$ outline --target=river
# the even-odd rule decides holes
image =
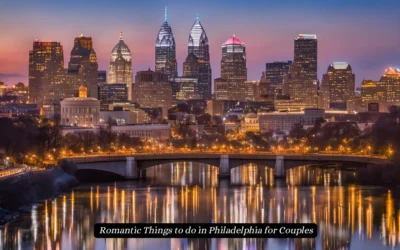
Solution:
[[[384,187],[360,186],[354,184],[357,177],[354,171],[348,170],[342,171],[335,168],[300,167],[287,171],[286,179],[274,179],[272,170],[251,165],[244,166],[233,170],[231,180],[218,180],[218,168],[196,163],[173,163],[147,169],[145,181],[138,182],[126,181],[107,183],[94,183],[82,184],[71,193],[34,205],[31,212],[24,214],[0,229],[0,249],[55,249],[59,250],[98,249],[102,250],[143,249],[171,250],[186,249],[200,250],[207,249],[225,250],[238,249],[268,249],[272,250],[289,249],[352,249],[361,250],[400,249],[400,215],[398,203],[391,191]],[[93,225],[98,222],[133,223],[145,222],[162,223],[192,223],[289,223],[314,222],[318,224],[318,237],[314,239],[96,239],[93,235]]]

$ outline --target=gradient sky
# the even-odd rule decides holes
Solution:
[[[318,37],[318,73],[320,78],[332,61],[344,61],[350,63],[356,76],[357,86],[364,79],[378,80],[388,66],[400,67],[400,9],[398,1],[392,0],[322,0],[287,0],[283,1],[263,0],[217,0],[185,0],[148,0],[144,1],[132,0],[70,0],[66,1],[54,0],[0,0],[0,80],[12,85],[19,81],[28,82],[28,54],[34,40],[49,41],[60,41],[64,47],[65,65],[67,65],[74,38],[81,34],[94,38],[94,47],[98,57],[99,69],[108,70],[110,53],[119,38],[119,31],[123,29],[125,41],[131,50],[133,58],[133,72],[154,68],[154,47],[157,34],[163,21],[164,7],[168,5],[168,19],[173,31],[177,47],[178,72],[182,74],[182,65],[187,55],[187,43],[189,32],[197,13],[209,39],[213,79],[220,76],[221,44],[234,33],[247,45],[248,80],[258,80],[266,62],[277,60],[293,60],[293,39],[300,33],[315,33]]]

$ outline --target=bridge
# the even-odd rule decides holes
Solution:
[[[285,170],[296,167],[306,165],[325,165],[334,164],[364,167],[371,165],[380,165],[391,164],[391,162],[385,158],[376,156],[350,155],[318,154],[273,154],[264,153],[242,154],[212,153],[158,153],[154,154],[111,155],[96,155],[64,158],[59,160],[59,166],[65,171],[75,176],[77,171],[94,170],[113,173],[118,175],[127,179],[140,179],[144,177],[144,170],[149,167],[176,162],[194,162],[206,164],[219,167],[219,178],[229,178],[232,169],[244,165],[252,163],[261,166],[266,166],[274,169],[274,173],[275,177],[285,177]]]

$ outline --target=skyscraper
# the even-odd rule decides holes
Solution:
[[[323,95],[323,102],[327,103],[328,108],[343,110],[347,110],[347,102],[354,97],[355,85],[355,76],[352,71],[350,64],[343,62],[335,62],[329,66],[327,70],[327,73],[323,75],[321,87]]]
[[[62,94],[61,89],[57,89],[63,82],[64,68],[63,46],[58,42],[45,42],[35,41],[33,44],[33,49],[29,53],[29,103],[37,103],[41,105],[44,103],[45,99],[49,100],[51,95],[58,94]]]
[[[173,81],[174,78],[177,77],[177,65],[176,56],[175,41],[173,35],[172,30],[168,23],[167,8],[165,8],[165,18],[157,37],[156,41],[155,52],[155,59],[156,69],[155,67],[156,72],[159,72],[167,74],[169,80]]]
[[[209,99],[211,96],[211,71],[209,53],[208,37],[197,16],[189,35],[188,46],[188,55],[184,63],[183,68],[184,68],[183,72],[185,77],[193,77],[198,79],[198,87],[200,95],[202,99]]]
[[[221,73],[221,77],[214,80],[214,94],[216,100],[246,100],[246,96],[242,94],[248,91],[248,84],[246,84],[247,77],[246,58],[246,48],[244,43],[234,35],[232,37],[225,41],[222,45]]]
[[[283,86],[283,94],[289,94],[291,99],[304,103],[309,107],[316,107],[318,100],[317,89],[318,89],[317,66],[317,39],[316,35],[300,34],[294,41],[294,59],[293,63],[290,67]]]
[[[98,98],[98,70],[97,57],[95,52],[93,48],[93,42],[91,37],[85,37],[82,35],[75,38],[74,41],[74,46],[71,52],[70,61],[68,66],[67,77],[67,82],[71,85],[70,88],[71,94],[75,93],[77,88],[82,84],[88,88],[88,97]]]
[[[108,83],[112,84],[119,83],[123,83],[127,85],[128,91],[128,99],[131,100],[132,98],[132,57],[129,49],[127,45],[125,44],[122,31],[120,33],[120,37],[119,41],[115,46],[112,51],[111,55],[109,71],[108,79]]]
[[[247,80],[246,55],[246,48],[244,43],[234,35],[222,44],[221,74],[221,78],[228,80],[235,81],[243,81],[243,82]]]
[[[387,112],[389,107],[393,105],[400,105],[400,69],[390,67],[384,71],[385,73],[380,79],[377,83],[377,97],[379,101],[380,106],[379,107],[380,111]]]
[[[289,67],[292,63],[292,61],[282,62],[284,61],[274,61],[276,62],[266,63],[266,67],[265,76],[269,85],[268,95],[272,96],[281,95],[282,93],[283,84],[284,80],[288,73],[289,69]]]

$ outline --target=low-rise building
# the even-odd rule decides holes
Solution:
[[[99,116],[99,123],[102,124],[107,124],[110,118],[118,124],[116,125],[136,124],[149,123],[151,120],[147,113],[140,109],[134,109],[136,110],[127,111],[123,110],[117,111],[100,111]]]
[[[325,110],[316,108],[308,108],[303,111],[297,112],[262,112],[258,113],[259,126],[260,132],[277,131],[281,131],[287,133],[289,133],[292,128],[297,124],[304,125],[313,125],[317,119],[323,119],[325,114]]]
[[[259,124],[259,120],[257,114],[253,113],[249,113],[244,116],[244,120],[241,122],[241,126],[240,129],[241,133],[252,132],[259,132],[260,128]]]
[[[151,140],[149,139],[160,141],[167,141],[170,137],[170,124],[135,124],[133,125],[128,125],[112,126],[110,130],[118,135],[122,134],[126,134],[132,137],[139,138],[145,140]],[[62,131],[63,134],[72,133],[78,133],[86,131],[91,131],[97,134],[100,130],[100,127],[98,126],[93,128],[71,127],[64,127]]]
[[[87,97],[87,88],[82,85],[79,89],[79,97],[66,98],[61,102],[61,125],[67,126],[86,127],[92,127],[97,126],[99,121],[100,101],[94,98]]]

